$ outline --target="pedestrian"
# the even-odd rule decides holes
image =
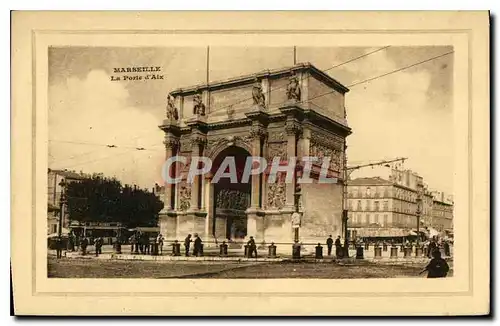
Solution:
[[[444,243],[444,250],[445,256],[449,256],[447,257],[451,256],[450,251],[450,246],[449,241],[446,240]]]
[[[184,244],[185,250],[185,256],[188,257],[189,255],[190,248],[190,244],[192,240],[191,239],[191,234],[187,234],[189,235],[185,238]]]
[[[95,250],[96,258],[101,252],[102,254],[101,248],[103,244],[103,241],[101,237],[97,237],[94,241]]]
[[[59,235],[56,240],[56,255],[58,259],[63,257],[62,256],[63,243],[62,239]]]
[[[74,250],[74,235],[72,231],[71,231],[68,236],[68,251],[73,252]]]
[[[86,237],[84,237],[81,242],[82,256],[86,255],[87,245],[88,247],[89,241],[87,237]]]
[[[329,235],[329,236],[326,242],[328,250],[328,256],[330,256],[332,252],[333,243],[334,243],[332,236],[333,235]]]
[[[425,272],[426,270],[428,273],[427,278],[441,278],[446,277],[448,272],[449,272],[449,266],[445,260],[441,257],[441,252],[437,249],[432,252],[433,260],[432,258],[430,262],[429,263],[419,274],[419,275]]]
[[[202,248],[202,241],[198,234],[195,234],[194,246],[193,255],[196,257],[201,255]]]
[[[255,254],[255,258],[257,258],[257,247],[254,239],[253,236],[250,236],[250,238],[248,242],[247,241],[248,251],[248,256],[249,258],[253,257],[254,252]]]
[[[335,240],[336,254],[337,257],[341,257],[342,255],[342,245],[341,241],[340,236],[337,236],[337,239]]]
[[[157,235],[156,241],[158,248],[158,250],[161,256],[162,253],[164,241],[163,235],[161,233]]]
[[[135,253],[134,252],[134,249],[137,249],[137,239],[136,234],[134,234],[130,236],[129,241],[131,245],[131,254]],[[138,251],[136,250],[135,250],[136,252]]]
[[[432,242],[431,240],[428,247],[428,251],[427,254],[428,258],[431,258],[433,253],[437,248],[437,246],[435,241],[433,238]]]

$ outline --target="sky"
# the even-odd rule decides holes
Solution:
[[[124,48],[84,47],[58,47],[49,49],[49,168],[101,173],[116,177],[124,183],[137,184],[143,188],[152,188],[155,183],[161,183],[161,169],[165,156],[162,131],[158,128],[165,114],[166,96],[171,90],[205,82],[207,74],[206,47]],[[431,189],[453,193],[453,56],[452,54],[385,76],[352,86],[345,98],[348,123],[354,132],[348,138],[348,163],[352,165],[399,157],[409,157],[404,166],[420,174]],[[330,76],[347,86],[373,78],[452,51],[453,47],[439,46],[399,47],[392,46],[327,71]],[[210,80],[214,81],[263,70],[293,65],[293,47],[286,47],[212,47],[210,51]],[[378,49],[365,47],[297,47],[297,62],[310,62],[322,71]],[[114,67],[159,66],[165,79],[144,82],[130,81],[111,81]],[[368,176],[370,171],[361,170],[352,176]],[[134,149],[143,146],[142,152]],[[117,145],[110,148],[105,145]]]

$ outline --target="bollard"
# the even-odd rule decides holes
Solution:
[[[175,241],[172,245],[172,255],[175,256],[180,256],[180,244],[176,239]]]
[[[245,257],[249,257],[249,247],[248,245],[244,245],[244,255]]]
[[[398,254],[398,247],[394,246],[392,247],[391,248],[390,253],[390,257],[393,258],[397,258]]]
[[[423,252],[423,248],[422,247],[418,247],[418,245],[415,249],[415,256],[418,257],[422,256]]]
[[[315,253],[315,259],[323,259],[323,248],[319,242],[318,245],[314,248],[316,248]]]
[[[115,252],[116,254],[120,254],[122,253],[121,248],[121,244],[119,241],[115,243]]]
[[[300,259],[301,257],[301,248],[300,244],[296,243],[292,246],[292,255],[293,259]]]
[[[228,246],[224,240],[223,242],[220,246],[220,256],[223,257],[227,256],[228,254]]]
[[[406,249],[405,247],[403,254],[404,252],[404,257],[406,258],[411,256],[411,249],[412,248],[408,247]]]
[[[382,258],[382,248],[380,246],[376,246],[375,248],[374,246],[374,257],[377,258]]]
[[[152,244],[151,255],[155,256],[158,255],[159,249],[159,244],[155,242],[155,243]]]
[[[272,242],[270,246],[268,247],[269,253],[268,251],[269,255],[269,258],[276,258],[276,245],[275,247],[274,242]]]
[[[364,248],[361,246],[360,246],[356,248],[356,259],[364,259]]]
[[[383,243],[383,247],[382,248],[384,252],[388,251],[388,245],[385,243]]]

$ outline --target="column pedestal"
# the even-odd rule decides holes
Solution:
[[[207,213],[205,212],[189,210],[189,211],[177,214],[177,237],[179,241],[184,240],[187,235],[190,234],[194,237],[194,234],[198,234],[203,241],[210,241],[212,240],[209,234],[206,229],[206,221]]]

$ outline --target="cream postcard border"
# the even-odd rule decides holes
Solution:
[[[489,177],[488,46],[487,13],[422,12],[418,13],[291,12],[169,13],[52,13],[20,12],[13,15],[12,134],[15,141],[12,147],[12,260],[16,309],[19,313],[96,314],[116,313],[133,314],[303,314],[412,314],[483,313],[487,310],[489,271]],[[455,195],[455,232],[456,240],[455,276],[445,280],[408,279],[356,280],[140,280],[48,279],[46,270],[45,209],[47,157],[47,46],[91,45],[96,46],[252,46],[253,43],[262,46],[316,46],[453,45],[454,49]],[[34,241],[27,247],[25,233],[33,229]],[[429,304],[434,298],[442,303],[446,297],[446,306]],[[217,15],[225,15],[223,27]],[[194,310],[191,297],[199,302]],[[144,303],[133,305],[139,296]],[[264,30],[260,21],[269,21]],[[297,18],[304,28],[297,28]],[[96,298],[104,303],[95,305]]]

